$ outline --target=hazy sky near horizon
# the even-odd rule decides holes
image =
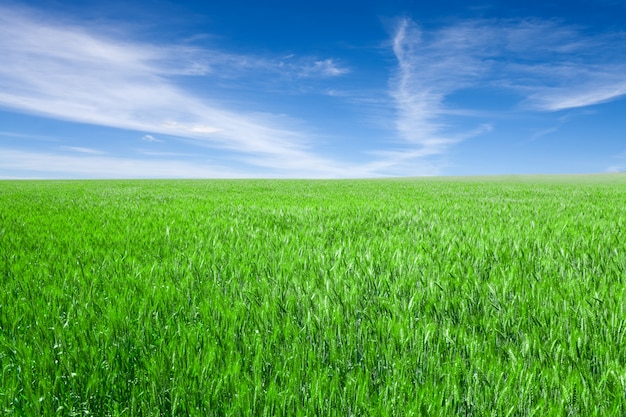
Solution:
[[[626,170],[626,0],[518,1],[475,0],[430,2],[401,0],[319,1],[314,2],[226,0],[198,1],[141,0],[134,2],[112,0],[72,1],[48,0],[15,2],[0,0],[0,178],[201,178],[270,177],[329,178],[395,176],[610,172]]]

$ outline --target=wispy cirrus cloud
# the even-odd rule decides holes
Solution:
[[[82,154],[97,155],[104,154],[104,152],[96,149],[84,147],[70,146],[61,146],[60,148],[61,150],[73,152]]]
[[[335,58],[321,58],[313,56],[290,54],[282,56],[259,56],[230,53],[217,49],[209,49],[182,45],[177,45],[160,59],[163,71],[171,75],[189,75],[194,76],[209,75],[216,78],[235,79],[262,75],[275,77],[277,81],[285,81],[291,79],[301,80],[315,78],[330,78],[342,76],[350,73],[350,69]]]
[[[616,99],[626,95],[626,82],[623,75],[626,70],[626,35],[622,33],[594,34],[588,35],[580,28],[549,21],[532,19],[520,20],[473,20],[431,30],[423,29],[408,18],[399,22],[393,38],[393,50],[399,67],[391,83],[390,94],[395,101],[397,111],[396,132],[407,144],[419,147],[424,155],[442,154],[450,145],[491,129],[491,124],[485,123],[460,133],[451,118],[456,115],[472,115],[471,102],[464,108],[453,107],[449,102],[450,96],[468,89],[486,88],[518,97],[517,101],[500,110],[509,112],[530,111],[555,111],[585,107]],[[538,134],[549,134],[552,130]]]
[[[411,175],[433,175],[434,166],[423,167],[416,171],[414,168],[402,166],[403,157],[388,155],[374,162],[362,163],[340,163],[322,158],[295,159],[283,160],[276,156],[247,156],[238,159],[240,163],[235,165],[214,160],[189,159],[192,155],[176,152],[155,152],[147,150],[135,150],[136,157],[93,153],[67,149],[60,149],[67,152],[55,152],[37,151],[0,147],[0,178],[10,178],[3,173],[24,173],[24,176],[9,175],[14,178],[201,178],[295,178],[362,178],[386,176],[385,172],[389,170],[407,169]]]
[[[299,75],[303,77],[334,77],[344,75],[350,72],[348,68],[340,66],[334,59],[326,59],[322,60],[315,60],[311,63],[307,65],[302,65],[300,70]]]
[[[404,18],[399,24],[393,38],[393,49],[398,65],[397,73],[391,83],[391,94],[397,107],[396,130],[401,138],[409,145],[418,147],[417,151],[407,152],[421,158],[443,153],[451,145],[465,138],[465,136],[447,134],[446,130],[450,127],[445,123],[445,117],[449,110],[445,104],[446,97],[456,91],[471,86],[480,78],[484,65],[480,55],[489,41],[485,34],[470,27],[457,27],[434,33],[423,32],[415,23]],[[491,128],[485,125],[477,133]]]
[[[3,171],[10,172],[24,173],[23,178],[169,178],[237,178],[247,176],[244,172],[208,162],[204,163],[191,162],[186,160],[169,158],[153,159],[143,159],[127,157],[104,156],[93,154],[81,155],[44,152],[0,148],[3,159],[0,165],[0,178],[4,178]],[[19,178],[13,174],[12,178]]]
[[[153,135],[145,134],[141,139],[146,142],[160,143],[164,142],[163,140],[155,138]]]
[[[569,78],[572,85],[580,84],[572,88],[565,85],[554,87],[531,87],[527,89],[530,91],[527,102],[531,106],[540,110],[555,111],[578,108],[604,103],[622,97],[626,94],[626,81],[618,78],[618,72],[622,71],[626,74],[626,64],[617,68],[611,68],[609,73],[602,71],[597,71],[587,77],[571,77],[571,73],[564,75],[563,79]]]
[[[46,135],[39,135],[20,133],[16,132],[0,131],[0,136],[10,138],[14,138],[32,140],[42,141],[55,142],[62,140],[57,137],[53,137]]]
[[[293,60],[287,65],[278,61],[272,63],[267,59],[219,53],[187,47],[155,45],[104,36],[93,29],[88,29],[77,24],[60,23],[27,10],[0,6],[0,54],[3,58],[0,67],[0,107],[62,120],[149,132],[144,138],[154,138],[153,133],[193,139],[208,146],[244,155],[253,155],[261,160],[266,157],[276,161],[299,160],[310,166],[341,166],[336,162],[316,155],[307,136],[286,116],[232,110],[213,99],[201,98],[177,85],[173,76],[186,75],[212,75],[215,69],[229,69],[235,76],[249,68],[294,72],[294,76],[319,77],[337,76],[347,72],[333,60]],[[275,168],[281,170],[280,163]]]

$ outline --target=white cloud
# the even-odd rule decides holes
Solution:
[[[89,155],[70,155],[18,150],[5,148],[0,150],[4,158],[0,162],[0,173],[4,170],[11,172],[25,172],[25,177],[52,178],[74,177],[87,178],[233,178],[245,176],[240,172],[220,166],[206,166],[201,164],[179,160],[150,160]]]
[[[136,149],[135,152],[142,155],[153,157],[166,157],[189,158],[195,156],[190,153],[176,152],[169,152],[155,151],[143,149]]]
[[[393,50],[398,63],[397,75],[392,82],[391,94],[395,101],[397,109],[396,129],[400,137],[409,144],[421,148],[418,154],[431,155],[443,153],[448,146],[465,138],[445,133],[447,126],[442,118],[448,111],[445,105],[445,97],[455,91],[471,85],[480,74],[484,66],[480,58],[466,52],[468,50],[479,50],[484,48],[482,44],[489,41],[481,31],[471,27],[463,27],[443,30],[433,36],[422,31],[412,21],[404,19],[400,23],[393,39]]]
[[[396,127],[399,136],[409,145],[420,147],[426,154],[441,154],[454,143],[472,137],[472,132],[452,133],[457,126],[450,120],[450,115],[471,115],[471,105],[466,109],[451,108],[448,102],[450,95],[467,89],[494,88],[504,92],[513,92],[519,95],[518,108],[512,110],[552,111],[585,107],[626,96],[626,51],[624,34],[585,35],[579,28],[559,24],[553,21],[530,20],[475,20],[433,30],[424,30],[410,20],[402,19],[393,38],[393,50],[398,63],[397,73],[391,84],[390,94],[394,98],[397,110]],[[535,138],[554,132],[554,128],[536,134]],[[473,134],[479,134],[484,130],[477,128]],[[511,111],[510,107],[501,111]]]
[[[22,133],[14,132],[1,131],[0,136],[32,140],[44,141],[55,142],[61,141],[62,139],[54,137],[43,135],[26,134]]]
[[[91,148],[82,147],[70,146],[63,146],[59,149],[78,153],[94,155],[103,154],[104,152]]]
[[[312,152],[307,136],[293,127],[294,123],[282,116],[244,113],[230,110],[215,100],[203,99],[178,87],[169,76],[188,73],[188,65],[175,66],[176,57],[191,53],[189,48],[159,46],[107,37],[77,25],[62,24],[35,16],[31,13],[0,5],[0,54],[2,61],[0,68],[0,106],[15,110],[57,119],[191,138],[212,147],[275,161],[277,170],[286,165],[284,161],[300,161],[302,165],[311,165],[323,159]],[[331,59],[302,67],[302,62],[291,65],[291,70],[299,73],[306,69],[311,76],[315,73],[320,76],[336,75],[342,71]],[[238,57],[240,67],[248,65],[243,57]],[[329,160],[320,166],[341,165]],[[259,62],[252,62],[251,66],[260,66]],[[226,61],[236,59],[230,55]]]
[[[282,160],[277,156],[249,156],[237,158],[240,163],[249,166],[234,168],[210,161],[201,162],[189,160],[190,154],[161,152],[137,151],[142,155],[153,157],[155,159],[143,159],[114,156],[103,156],[77,151],[72,154],[37,151],[29,151],[7,148],[0,148],[0,178],[5,171],[13,177],[20,178],[13,173],[23,173],[22,178],[64,178],[68,177],[83,178],[235,178],[268,177],[333,178],[360,178],[384,176],[381,172],[392,170],[404,170],[405,175],[434,175],[436,168],[430,166],[417,168],[403,164],[407,155],[396,154],[382,155],[378,161],[367,163],[336,163],[323,158],[294,159]]]
[[[613,74],[607,77],[597,74],[594,75],[598,75],[597,79],[579,80],[579,85],[572,88],[564,85],[556,87],[535,88],[536,91],[529,94],[529,103],[534,107],[541,110],[554,111],[584,107],[604,103],[621,97],[626,95],[626,81],[620,80],[613,80]],[[626,74],[626,64],[619,70]],[[618,68],[613,70],[618,73]],[[578,81],[572,80],[573,84]]]
[[[350,72],[348,68],[338,66],[334,60],[330,59],[326,59],[324,60],[319,60],[315,61],[311,64],[307,65],[303,65],[301,71],[301,76],[306,77],[334,77],[344,75]]]
[[[142,137],[142,140],[146,142],[163,142],[165,141],[156,138],[152,135],[147,134]]]
[[[495,31],[494,35],[508,39],[515,38],[519,40],[514,44],[506,43],[500,53],[501,64],[493,67],[501,73],[500,85],[506,86],[516,91],[525,98],[524,104],[526,108],[543,111],[555,111],[586,107],[617,99],[626,95],[626,82],[623,75],[626,71],[626,33],[610,33],[587,35],[580,27],[560,26],[553,22],[529,21],[531,22],[511,23]]]

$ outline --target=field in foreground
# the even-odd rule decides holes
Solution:
[[[626,415],[626,174],[602,177],[559,179],[463,179],[332,181],[4,181],[0,185],[0,415],[239,416],[243,415],[432,416],[559,416]]]

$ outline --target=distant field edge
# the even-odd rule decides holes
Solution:
[[[616,173],[557,174],[511,174],[489,175],[447,176],[400,176],[361,178],[271,178],[154,178],[30,178],[0,177],[0,182],[69,182],[73,183],[80,182],[153,182],[204,181],[227,182],[287,182],[296,181],[317,182],[376,181],[414,181],[475,182],[534,183],[583,183],[587,184],[602,183],[617,184],[626,183],[626,172],[618,172]]]

